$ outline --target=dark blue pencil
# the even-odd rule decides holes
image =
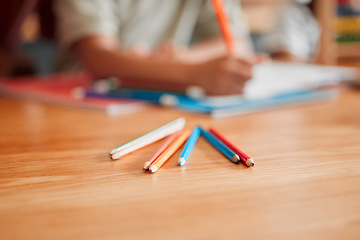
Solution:
[[[240,161],[240,159],[238,155],[228,147],[224,144],[217,138],[212,134],[200,128],[201,130],[201,135],[210,143],[224,155],[231,161],[237,163],[241,162]]]

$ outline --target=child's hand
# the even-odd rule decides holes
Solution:
[[[255,64],[260,62],[264,59],[262,56],[258,58],[250,59],[246,59],[236,58],[228,56],[224,56],[194,65],[190,71],[190,81],[195,85],[203,88],[208,95],[220,95],[241,94],[246,83],[246,82],[252,78],[252,69]]]

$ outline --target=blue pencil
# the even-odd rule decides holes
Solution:
[[[200,129],[199,127],[195,127],[192,131],[191,135],[189,137],[181,154],[179,160],[179,166],[181,166],[185,164],[189,155],[193,148],[200,134]]]
[[[240,159],[238,155],[228,147],[224,144],[217,138],[212,134],[200,128],[201,130],[201,135],[210,143],[224,155],[231,161],[237,163],[241,162],[240,161]]]

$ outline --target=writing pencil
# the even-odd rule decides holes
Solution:
[[[169,136],[161,146],[144,164],[143,170],[148,170],[150,165],[165,151],[174,140],[178,137],[181,132],[182,131],[179,131]]]
[[[237,154],[240,158],[242,162],[244,162],[247,166],[251,167],[249,166],[253,167],[255,164],[252,158],[251,158],[246,154],[231,143],[226,139],[219,133],[214,129],[212,128],[211,127],[209,131],[213,134],[221,141]]]
[[[200,134],[200,129],[199,127],[195,127],[192,131],[191,135],[189,137],[186,142],[183,150],[180,156],[178,165],[181,166],[185,164],[189,155],[193,148]]]
[[[150,165],[149,170],[150,173],[154,173],[157,172],[160,167],[177,151],[190,135],[191,131],[190,129],[186,129],[180,136],[177,137],[174,141],[154,162]]]
[[[140,146],[144,146],[151,143],[161,139],[180,130],[184,128],[186,121],[184,118],[179,118],[163,126],[152,131],[133,140],[126,143],[115,148],[110,151],[110,155],[113,159],[117,159],[117,155],[119,155],[119,152],[124,150],[127,148],[132,147],[137,145]]]
[[[229,22],[225,9],[223,2],[223,0],[211,0],[212,4],[214,8],[217,19],[224,39],[228,50],[231,55],[235,55],[235,42],[231,32],[231,30],[229,26]]]
[[[224,144],[217,138],[212,134],[206,131],[201,128],[201,135],[211,144],[224,155],[231,161],[237,163],[241,162],[239,157],[236,153],[227,146]]]

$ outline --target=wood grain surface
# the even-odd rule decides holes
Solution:
[[[142,112],[114,117],[99,113],[0,98],[0,239],[233,239],[360,239],[360,92],[343,90],[336,100],[304,106],[291,107],[243,116],[214,120],[202,115],[193,114],[171,109],[148,107]],[[108,153],[112,148],[173,120],[179,117],[186,117],[188,128],[200,124],[205,127],[213,127],[253,158],[256,164],[254,168],[231,163],[201,137],[198,141],[185,167],[176,166],[179,151],[155,174],[144,173],[142,169],[144,162],[163,142],[154,143],[117,161],[110,161]]]

